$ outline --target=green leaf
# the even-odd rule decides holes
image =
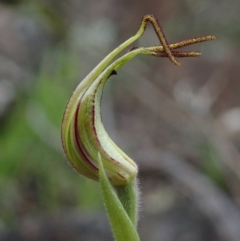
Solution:
[[[100,155],[99,156],[99,174],[101,187],[105,206],[111,226],[115,240],[118,241],[140,241],[138,234],[135,227],[132,222],[124,208],[115,191],[114,188],[107,177],[103,166],[102,163]]]

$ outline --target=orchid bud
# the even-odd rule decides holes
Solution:
[[[98,163],[100,155],[103,167],[108,178],[113,185],[123,185],[132,182],[136,177],[138,170],[136,163],[121,150],[110,138],[105,130],[101,120],[100,106],[103,88],[111,75],[115,74],[121,67],[138,54],[143,54],[161,57],[168,57],[175,65],[181,65],[174,57],[188,57],[199,56],[200,52],[182,52],[173,50],[195,43],[215,39],[214,35],[192,39],[169,45],[157,20],[151,15],[146,15],[143,18],[139,31],[132,37],[119,46],[103,59],[81,83],[77,87],[70,99],[64,114],[62,125],[62,144],[67,157],[71,165],[80,173],[85,176],[94,180],[99,180],[99,170]],[[160,41],[161,45],[157,46],[141,48],[133,48],[108,66],[112,59],[130,45],[142,35],[148,22],[152,24]]]
[[[88,88],[84,88],[81,84],[77,89],[70,100],[64,116],[62,131],[62,138],[65,151],[72,166],[80,173],[94,180],[98,180],[98,159],[100,155],[106,173],[111,182],[115,185],[121,185],[132,181],[136,177],[137,171],[137,166],[134,161],[130,158],[120,149],[116,145],[110,138],[105,130],[101,121],[100,109],[100,105],[102,90],[108,76],[101,74]],[[82,83],[88,80],[86,78]]]

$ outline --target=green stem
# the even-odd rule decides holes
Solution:
[[[132,222],[135,227],[137,226],[138,216],[138,201],[139,195],[136,178],[134,181],[126,185],[118,186],[116,186],[116,189],[119,199],[121,202],[125,210]]]
[[[106,175],[101,159],[100,155],[99,154],[99,175],[100,181],[103,197],[104,202],[107,213],[113,233],[114,237],[116,241],[140,241],[137,231],[132,221],[126,212],[124,207],[123,206],[116,193],[114,188]]]

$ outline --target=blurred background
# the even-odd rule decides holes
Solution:
[[[140,56],[129,63],[110,80],[105,89],[102,104],[102,115],[104,124],[112,139],[131,157],[138,163],[140,171],[139,177],[141,196],[139,231],[142,241],[240,241],[240,71],[240,24],[240,1],[207,0],[197,1],[182,0],[156,1],[124,0],[120,1],[68,0],[0,0],[0,241],[7,241],[61,241],[65,240],[74,241],[113,240],[104,210],[98,183],[79,176],[68,164],[61,147],[60,134],[61,121],[66,104],[77,84],[113,49],[136,32],[144,15],[150,13],[155,15],[162,25],[169,42],[175,42],[193,37],[215,34],[219,38],[215,41],[189,46],[188,50],[202,51],[203,55],[198,58],[180,59],[181,67],[174,66],[168,59]],[[150,46],[159,43],[150,25],[146,32],[136,44],[138,46]]]

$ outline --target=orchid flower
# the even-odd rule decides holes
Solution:
[[[67,105],[64,115],[62,125],[62,142],[65,153],[71,165],[81,174],[89,178],[100,182],[104,201],[111,225],[115,239],[118,241],[138,241],[139,237],[136,230],[138,209],[138,194],[136,180],[138,168],[135,162],[129,157],[111,140],[104,127],[101,120],[101,110],[100,106],[103,89],[106,83],[112,75],[116,74],[119,69],[136,56],[141,54],[159,57],[165,57],[169,58],[171,62],[178,66],[180,65],[179,61],[175,58],[186,57],[193,57],[200,56],[201,52],[189,51],[181,51],[175,50],[185,46],[210,40],[217,39],[213,35],[195,38],[171,44],[167,42],[162,29],[156,18],[152,15],[146,15],[143,18],[139,29],[136,34],[117,47],[109,54],[82,80],[73,93]],[[149,21],[152,25],[161,44],[149,47],[133,47],[121,56],[113,61],[116,56],[138,39],[144,32]]]

